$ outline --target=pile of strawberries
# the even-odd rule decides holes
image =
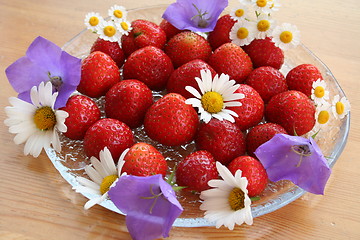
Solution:
[[[135,143],[133,129],[143,126],[146,133],[150,138],[166,146],[179,146],[195,141],[196,151],[191,153],[183,159],[177,159],[176,178],[178,186],[187,186],[187,190],[200,192],[208,188],[207,181],[218,178],[215,162],[218,161],[227,166],[233,174],[240,168],[249,182],[248,189],[250,197],[260,195],[267,185],[268,179],[265,170],[254,154],[257,147],[279,133],[303,135],[311,130],[315,123],[314,115],[315,107],[310,98],[312,83],[322,77],[319,71],[314,65],[306,64],[295,67],[285,77],[279,70],[284,62],[284,53],[268,38],[255,40],[250,44],[242,48],[232,43],[229,38],[229,32],[235,22],[227,14],[219,19],[215,28],[206,38],[192,31],[180,31],[164,19],[160,25],[144,20],[136,20],[131,23],[133,28],[129,35],[122,36],[121,45],[98,38],[91,48],[90,54],[83,60],[81,81],[78,90],[82,95],[71,96],[63,110],[70,114],[65,123],[69,129],[64,135],[71,139],[83,140],[84,151],[88,157],[94,156],[98,158],[100,151],[107,147],[116,162],[125,149],[130,148],[124,159],[126,163],[121,171],[140,176],[161,174],[165,177],[169,169],[164,156],[152,145],[142,142]],[[191,86],[199,90],[195,77],[199,77],[202,69],[209,69],[213,75],[224,73],[241,85],[236,92],[245,94],[245,98],[239,100],[243,106],[228,108],[238,114],[235,123],[213,119],[207,123],[199,121],[198,111],[184,101],[192,96],[184,87]],[[101,114],[99,108],[93,99],[104,96],[105,116]],[[163,97],[154,102],[153,91],[161,91],[165,93]]]

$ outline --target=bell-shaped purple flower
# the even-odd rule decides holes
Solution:
[[[224,9],[228,6],[228,0],[177,0],[176,2],[168,6],[164,13],[162,17],[172,24],[172,25],[181,30],[189,30],[197,32],[209,32],[214,29],[219,16]]]
[[[258,147],[255,152],[255,154],[263,165],[267,172],[269,179],[275,182],[281,180],[289,180],[300,187],[309,192],[316,194],[324,194],[324,189],[327,181],[331,173],[331,170],[326,160],[317,144],[311,137],[308,139],[298,136],[291,136],[284,134],[276,134],[272,139]]]
[[[53,88],[53,92],[58,91],[58,96],[55,103],[54,108],[57,109],[65,105],[69,97],[76,89],[80,81],[81,73],[81,59],[72,56],[64,51],[59,47],[45,38],[38,36],[31,44],[27,50],[26,56],[22,57],[10,65],[5,72],[10,83],[16,92],[18,92],[18,98],[31,103],[30,96],[30,91],[33,86],[37,86],[42,82],[46,82],[51,81]]]
[[[113,203],[117,206],[119,210],[126,214],[126,224],[129,232],[133,239],[138,240],[148,240],[163,237],[168,237],[173,223],[176,219],[184,210],[176,198],[175,193],[170,184],[163,180],[162,175],[157,175],[146,177],[141,177],[129,175],[126,175],[119,178],[115,185],[109,190],[108,195]]]

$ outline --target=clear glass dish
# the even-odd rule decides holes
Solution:
[[[55,167],[66,181],[73,186],[77,185],[75,178],[77,176],[84,176],[84,168],[89,162],[84,153],[82,147],[82,141],[72,141],[62,136],[63,151],[59,154],[52,149],[47,149],[47,153]],[[288,204],[307,192],[288,181],[281,181],[276,183],[270,183],[258,201],[253,202],[252,207],[253,218],[272,212]],[[329,160],[329,164],[332,168],[343,150],[347,140],[350,126],[350,113],[343,120],[331,120],[325,131],[321,131],[317,136],[316,140],[325,155]],[[338,94],[342,97],[344,93],[336,80],[328,68],[310,51],[303,44],[296,48],[285,52],[285,63],[281,70],[285,74],[292,68],[300,64],[309,63],[318,67],[327,83],[331,97]],[[175,221],[174,226],[187,227],[214,226],[214,223],[209,222],[202,217],[204,212],[199,209],[200,202],[199,195],[183,191],[178,193],[179,200],[185,210],[182,215]],[[164,147],[148,138],[141,127],[133,131],[139,141],[145,141],[152,144],[161,151],[169,162],[170,168],[177,161],[190,152],[194,151],[195,147],[193,143],[180,147],[174,148]],[[92,44],[96,39],[98,35],[92,33],[88,30],[84,30],[63,46],[63,50],[77,57],[83,58],[88,55]],[[128,19],[131,21],[137,19],[145,19],[160,24],[161,17],[167,6],[162,5],[158,6],[128,10]],[[100,204],[110,210],[122,214],[109,199]],[[84,193],[84,197],[91,198],[92,196]],[[97,101],[101,108],[102,99]],[[159,98],[159,93],[154,94]]]

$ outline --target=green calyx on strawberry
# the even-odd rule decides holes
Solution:
[[[206,151],[195,151],[187,156],[186,158],[179,162],[176,171],[176,181],[177,185],[182,186],[188,186],[184,189],[187,191],[195,191],[200,192],[209,189],[208,182],[210,180],[218,178],[218,173],[216,167],[216,163],[214,158],[210,152]]]
[[[125,172],[130,175],[140,176],[144,176],[144,177],[153,175],[160,174],[165,177],[167,170],[167,163],[165,159],[161,153],[157,149],[151,145],[143,142],[134,144],[129,150],[124,157],[125,162],[122,168],[122,172]]]
[[[81,78],[80,83],[77,88],[79,92],[90,97],[97,98],[106,94],[107,91],[115,84],[120,81],[120,73],[118,67],[112,58],[108,55],[104,53],[99,51],[94,51],[83,60],[81,70]]]
[[[169,146],[174,146],[186,144],[194,139],[197,129],[199,121],[197,113],[193,107],[185,103],[185,98],[179,94],[173,93],[169,93],[154,103],[148,110],[145,116],[144,127],[147,134],[150,138],[162,144]]]

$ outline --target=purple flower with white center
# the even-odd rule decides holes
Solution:
[[[182,207],[176,198],[175,193],[170,184],[163,180],[162,175],[159,174],[147,177],[141,177],[130,175],[126,175],[119,178],[115,185],[109,190],[108,195],[113,203],[117,206],[119,210],[126,214],[126,224],[129,232],[133,239],[138,240],[156,239],[157,238],[169,236],[169,232],[175,219],[182,213],[183,209]]]
[[[185,29],[197,32],[209,32],[214,29],[219,16],[223,10],[228,6],[228,0],[177,0],[176,2],[168,6],[164,13],[162,17],[172,24],[172,25],[181,30],[185,30]]]
[[[263,165],[266,170],[270,180],[275,182],[281,180],[289,180],[300,187],[309,192],[316,194],[324,194],[324,189],[331,172],[327,162],[316,142],[311,137],[308,139],[298,136],[291,136],[284,134],[276,134],[272,139],[258,147],[255,152],[255,154]]]
[[[27,51],[25,56],[20,58],[8,67],[5,72],[10,83],[16,92],[18,92],[18,98],[27,102],[31,103],[30,94],[31,89],[33,86],[37,86],[42,82],[51,82],[53,86],[53,92],[58,92],[58,96],[55,103],[54,108],[57,109],[65,105],[69,97],[76,89],[80,81],[81,73],[81,59],[72,56],[64,51],[59,47],[45,38],[39,36],[32,42]]]

